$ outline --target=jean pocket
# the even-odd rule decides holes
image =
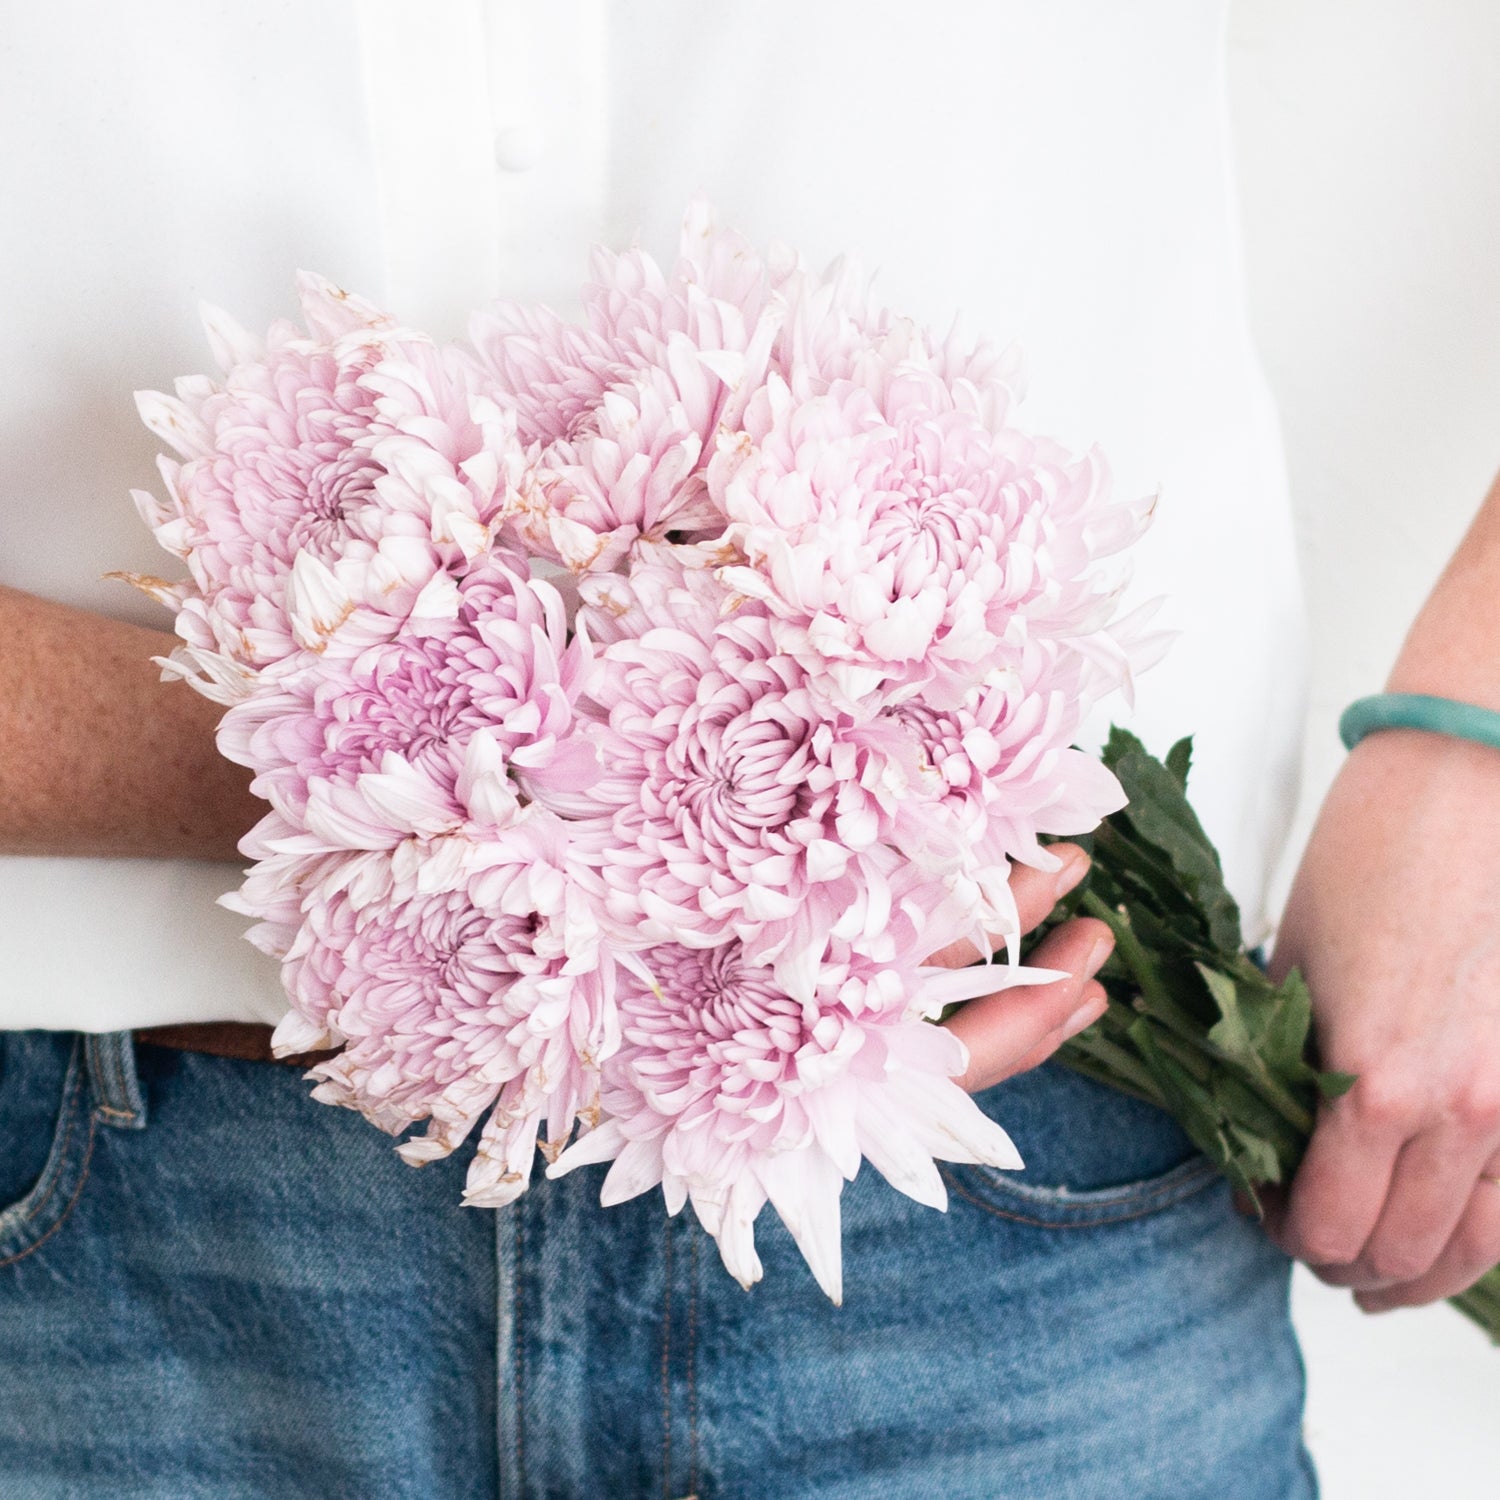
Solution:
[[[1164,1173],[1104,1188],[1076,1189],[1065,1184],[1041,1185],[981,1165],[945,1166],[942,1173],[951,1192],[981,1209],[1011,1221],[1051,1229],[1090,1228],[1139,1219],[1164,1210],[1210,1187],[1220,1176],[1211,1161],[1196,1155]]]
[[[1090,1228],[1138,1219],[1162,1211],[1212,1186],[1220,1175],[1212,1163],[1194,1148],[1175,1120],[1158,1109],[1065,1069],[1061,1064],[1050,1063],[975,1097],[977,1105],[1010,1132],[1027,1164],[1020,1172],[1002,1171],[979,1165],[944,1165],[943,1175],[954,1196],[999,1217],[1044,1228]]]
[[[85,1037],[50,1033],[7,1033],[0,1037],[0,1141],[6,1155],[0,1180],[0,1267],[25,1257],[59,1229],[77,1203],[87,1177],[99,1121],[92,1097]]]

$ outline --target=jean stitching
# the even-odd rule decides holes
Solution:
[[[56,1221],[27,1248],[13,1256],[0,1260],[0,1269],[12,1266],[42,1247],[67,1221],[78,1202],[88,1178],[90,1166],[96,1135],[91,1118],[89,1137],[75,1190]]]
[[[51,1200],[64,1178],[68,1152],[79,1116],[76,1099],[84,1083],[83,1069],[75,1071],[72,1085],[64,1097],[62,1108],[66,1117],[62,1138],[55,1157],[61,1166],[40,1199],[18,1222],[17,1228],[22,1228],[36,1219]],[[76,1205],[87,1182],[96,1135],[94,1118],[91,1111],[88,1116],[89,1134],[77,1181],[72,1194],[56,1221],[24,1250],[0,1260],[0,1268],[14,1265],[46,1243],[65,1223]]]
[[[1077,1193],[1059,1192],[1041,1188],[977,1164],[972,1171],[998,1192],[1039,1206],[1054,1205],[1062,1210],[1086,1210],[1117,1207],[1175,1191],[1184,1183],[1196,1183],[1199,1177],[1212,1174],[1216,1170],[1206,1158],[1195,1160],[1190,1157],[1158,1178],[1125,1184],[1115,1189],[1088,1190]]]
[[[663,1324],[661,1366],[662,1411],[663,1433],[662,1484],[663,1500],[671,1500],[671,1436],[670,1369],[672,1268],[672,1220],[665,1220],[663,1262]]]
[[[521,1495],[526,1493],[524,1445],[524,1374],[522,1283],[522,1270],[524,1263],[523,1215],[520,1205],[515,1205],[515,1263],[513,1279],[513,1350],[512,1355],[515,1410],[515,1450],[517,1477]]]
[[[699,1257],[699,1237],[695,1227],[690,1225],[690,1294],[687,1369],[690,1446],[689,1465],[689,1496],[696,1497],[699,1488],[698,1479],[699,1468],[696,1373],[696,1339],[698,1308]]]
[[[110,1048],[118,1092],[115,1097],[126,1104],[126,1108],[117,1112],[125,1119],[135,1123],[140,1113],[135,1101],[138,1097],[138,1087],[133,1087],[127,1075],[125,1048],[133,1045],[131,1033],[119,1033],[114,1039],[114,1045]]]
[[[1200,1153],[1194,1154],[1161,1174],[1111,1188],[1078,1190],[1046,1187],[1019,1179],[1014,1174],[976,1164],[970,1170],[999,1193],[1045,1207],[1051,1205],[1063,1210],[1082,1210],[1117,1207],[1175,1191],[1184,1184],[1196,1184],[1200,1177],[1213,1175],[1217,1170],[1209,1159]]]
[[[85,1038],[85,1050],[89,1073],[97,1098],[94,1107],[99,1114],[127,1125],[134,1124],[138,1113],[129,1106],[130,1094],[124,1074],[122,1052],[115,1035],[90,1033]],[[123,1103],[128,1107],[117,1107]]]
[[[110,1098],[111,1112],[120,1114],[128,1118],[131,1112],[127,1109],[120,1109],[116,1107],[119,1103],[128,1101],[128,1094],[125,1083],[121,1050],[116,1037],[114,1045],[108,1047],[102,1039],[99,1045],[110,1065]]]
[[[17,1222],[17,1227],[23,1227],[39,1215],[57,1190],[59,1183],[63,1180],[68,1148],[71,1141],[78,1114],[77,1097],[83,1088],[85,1075],[83,1069],[70,1068],[70,1074],[60,1107],[60,1116],[64,1122],[61,1143],[50,1154],[43,1174],[56,1161],[60,1168],[52,1177],[40,1199]]]
[[[1173,1183],[1109,1200],[1102,1206],[1119,1205],[1123,1211],[1082,1217],[1043,1218],[1003,1209],[987,1202],[966,1189],[950,1172],[940,1169],[943,1179],[952,1190],[971,1204],[996,1217],[1035,1227],[1054,1229],[1090,1228],[1142,1218],[1198,1191],[1219,1174],[1211,1162],[1204,1162],[1197,1172],[1185,1175]]]

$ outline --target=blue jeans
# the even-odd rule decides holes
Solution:
[[[313,1102],[292,1069],[133,1046],[127,1038],[12,1032],[0,1041],[0,1495],[6,1499],[447,1500],[451,1498],[892,1499],[1307,1500],[1316,1490],[1300,1435],[1303,1372],[1287,1313],[1288,1263],[1232,1209],[1224,1186],[1166,1116],[1051,1065],[998,1088],[983,1100],[1010,1129],[1030,1167],[1023,1176],[951,1167],[946,1216],[903,1199],[867,1168],[845,1192],[846,1306],[828,1306],[769,1211],[758,1226],[766,1281],[743,1293],[688,1215],[668,1221],[656,1195],[604,1212],[595,1203],[600,1168],[534,1186],[517,1205],[498,1212],[459,1208],[462,1160],[411,1170],[391,1155],[390,1142],[350,1113]]]

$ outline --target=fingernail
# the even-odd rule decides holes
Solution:
[[[1079,884],[1088,870],[1091,862],[1088,855],[1081,849],[1074,846],[1070,853],[1064,856],[1062,864],[1055,876],[1055,889],[1059,896],[1065,895]]]
[[[1067,1037],[1071,1037],[1085,1029],[1105,1013],[1107,1006],[1107,999],[1095,999],[1078,1009],[1064,1025],[1063,1030]]]
[[[1092,976],[1100,969],[1108,958],[1114,947],[1114,939],[1112,934],[1106,933],[1096,941],[1084,966],[1086,974]]]

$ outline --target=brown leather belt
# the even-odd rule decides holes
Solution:
[[[319,1061],[335,1055],[336,1049],[310,1052],[283,1057],[274,1056],[271,1049],[272,1028],[263,1024],[217,1023],[169,1025],[134,1030],[135,1042],[248,1061],[273,1062],[297,1068],[306,1068]]]

